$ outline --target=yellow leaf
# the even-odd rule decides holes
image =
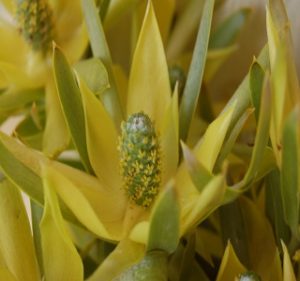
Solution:
[[[144,245],[136,243],[130,240],[122,240],[117,246],[113,252],[109,255],[99,267],[92,275],[87,281],[97,281],[101,280],[110,281],[119,275],[125,270],[129,268],[129,267],[137,262],[143,257],[144,253]]]
[[[232,103],[229,109],[224,112],[216,119],[210,124],[205,133],[202,139],[196,148],[195,153],[197,158],[209,172],[212,172],[219,153],[220,151],[231,121],[232,114],[235,107],[235,103]]]
[[[83,267],[80,256],[77,252],[75,247],[72,242],[66,227],[60,211],[57,197],[54,190],[52,188],[47,179],[44,180],[45,194],[45,204],[44,211],[40,226],[42,244],[45,279],[51,281],[53,280],[58,281],[83,281]]]
[[[179,136],[178,121],[178,101],[177,86],[175,92],[169,105],[165,115],[163,119],[163,125],[161,135],[161,148],[163,152],[162,162],[163,172],[162,186],[164,186],[170,178],[174,175],[177,168],[179,158],[178,141]]]
[[[289,255],[288,251],[284,243],[282,241],[283,255],[283,281],[296,281],[296,278],[294,273],[293,268]]]
[[[47,85],[46,90],[46,109],[47,117],[45,129],[43,139],[43,152],[51,158],[55,158],[59,154],[68,147],[70,140],[70,134],[65,120],[60,102],[57,91],[52,79]]]
[[[99,182],[98,186],[93,187],[91,183],[94,179],[85,177],[86,184],[85,188],[80,185],[74,185],[74,183],[64,176],[64,172],[52,166],[48,166],[44,168],[44,177],[49,187],[54,188],[61,198],[72,211],[79,221],[95,234],[105,239],[114,240],[118,240],[122,234],[121,229],[122,225],[123,213],[125,203],[118,199],[113,192],[105,191]],[[73,180],[76,176],[74,171]],[[116,208],[111,208],[114,204]]]
[[[36,281],[40,280],[38,265],[35,255],[35,252],[29,223],[20,192],[15,186],[7,181],[0,183],[0,255],[2,255],[8,269],[15,277],[17,281]],[[7,272],[2,274],[10,275]],[[3,273],[6,270],[2,270]],[[1,279],[2,280],[8,280],[6,279]]]
[[[183,210],[182,208],[182,214],[183,218],[181,224],[181,230],[183,233],[203,220],[210,214],[218,207],[219,207],[223,199],[225,192],[226,185],[225,184],[223,175],[218,175],[211,180],[204,188],[202,192],[197,195],[190,197],[190,201],[186,207],[185,205]]]
[[[121,188],[121,180],[118,167],[119,167],[119,157],[117,149],[118,143],[117,131],[116,130],[113,121],[110,117],[102,104],[89,89],[83,80],[78,77],[79,86],[82,93],[86,127],[87,145],[90,162],[98,178],[102,180],[107,186],[107,188],[115,190]]]
[[[128,94],[127,109],[127,115],[143,111],[153,120],[156,122],[157,128],[161,129],[162,117],[170,102],[171,94],[168,71],[162,40],[160,34],[159,29],[151,2],[149,2],[134,55],[130,74]]]
[[[227,281],[232,280],[240,274],[246,271],[246,268],[242,265],[238,259],[230,242],[228,242],[225,252],[223,256],[222,260],[217,277],[216,281]]]

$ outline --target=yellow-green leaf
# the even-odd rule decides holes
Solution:
[[[127,115],[143,111],[147,114],[155,121],[158,128],[161,129],[162,118],[161,117],[165,115],[165,111],[170,103],[171,97],[171,92],[169,80],[168,69],[164,52],[164,49],[158,26],[152,4],[149,2],[134,55],[130,74],[128,94],[127,109]]]
[[[207,52],[210,33],[213,12],[214,4],[214,0],[206,0],[204,4],[203,15],[200,23],[192,59],[189,70],[180,106],[179,118],[180,130],[180,138],[185,141],[188,135],[189,130],[191,123],[193,117],[195,112],[200,92],[205,65]]]
[[[54,72],[58,93],[65,119],[71,134],[72,140],[87,170],[91,171],[92,170],[90,162],[88,156],[86,140],[86,135],[85,128],[83,107],[80,92],[74,76],[74,74],[61,50],[55,46],[53,54],[53,60]]]
[[[64,177],[64,173],[58,169],[50,166],[44,168],[45,172],[44,176],[47,181],[48,186],[56,190],[56,191],[62,199],[82,224],[86,226],[90,231],[103,238],[113,240],[118,238],[122,235],[121,231],[122,221],[122,210],[125,210],[124,203],[121,198],[120,201],[112,192],[104,190],[102,186],[98,182],[98,186],[92,186],[91,182],[94,178],[87,178],[85,179],[87,187],[84,188],[79,185],[75,185],[68,178]],[[113,227],[114,233],[110,234],[109,233],[107,228]],[[111,208],[118,201],[118,207]],[[73,180],[76,175],[74,171],[73,176]],[[107,226],[102,223],[107,222]]]
[[[134,242],[130,240],[122,240],[117,246],[114,250],[103,262],[91,276],[86,281],[94,281],[105,280],[110,281],[120,275],[123,271],[127,269],[134,264],[141,260],[144,254],[144,245]]]
[[[45,206],[42,220],[40,226],[41,232],[45,278],[46,280],[67,281],[83,281],[83,267],[81,259],[71,239],[60,211],[57,197],[54,190],[45,177],[44,181],[45,195]]]
[[[217,281],[227,281],[232,280],[240,274],[247,270],[245,268],[238,259],[230,242],[228,242],[226,249],[223,256],[216,280]]]
[[[169,179],[175,174],[177,167],[179,159],[179,155],[178,140],[179,136],[178,119],[178,101],[177,86],[175,92],[172,97],[172,99],[164,115],[161,136],[161,148],[164,154],[162,158],[163,174],[162,185],[166,184]]]
[[[219,207],[223,199],[225,192],[225,184],[223,175],[218,175],[213,178],[204,188],[202,192],[196,195],[190,196],[189,201],[182,211],[182,217],[181,231],[184,232],[189,229],[195,226],[202,221],[209,215],[217,208]]]
[[[46,111],[47,117],[46,122],[43,139],[43,152],[51,158],[54,158],[60,154],[63,150],[67,148],[70,142],[70,135],[63,113],[59,99],[58,93],[53,81],[52,81],[47,84],[46,91]]]
[[[170,254],[175,251],[179,241],[179,226],[180,212],[179,205],[176,192],[174,188],[174,183],[172,180],[161,194],[154,205],[150,219],[150,224],[148,241],[147,246],[147,251],[156,250],[162,250]]]
[[[102,96],[103,103],[117,126],[120,124],[122,119],[122,115],[123,115],[120,101],[115,83],[114,74],[112,68],[112,62],[110,53],[103,29],[99,14],[94,0],[83,0],[82,3],[83,12],[91,44],[91,48],[93,53],[93,56],[100,59],[104,64],[108,72],[110,79],[110,88],[106,90],[105,96]]]
[[[40,280],[38,265],[36,258],[29,222],[20,192],[16,186],[7,181],[0,182],[0,254],[2,253],[3,258],[9,271],[14,275],[17,281],[36,281]],[[5,278],[0,280],[6,280]]]
[[[233,112],[235,108],[235,103],[233,103],[231,107],[211,123],[207,129],[202,139],[198,145],[195,150],[195,154],[199,162],[210,172],[212,172],[216,161],[221,149],[230,124]]]
[[[299,190],[299,168],[300,162],[299,155],[299,109],[297,106],[288,116],[284,126],[283,134],[282,151],[281,183],[281,190],[284,213],[284,215],[286,222],[291,229],[294,235],[299,235],[299,196],[298,198]]]
[[[283,257],[283,281],[296,281],[296,279],[293,268],[288,251],[284,243],[282,241]]]
[[[98,178],[99,178],[111,189],[120,189],[121,185],[121,180],[118,167],[119,163],[119,157],[117,149],[118,141],[117,131],[113,122],[103,105],[90,90],[82,79],[78,76],[78,82],[82,95],[84,110],[86,134],[87,140],[86,139],[89,158],[92,166]]]
[[[211,173],[201,164],[193,153],[182,141],[182,149],[187,169],[195,187],[197,188],[200,193],[206,185],[213,178],[212,173]]]

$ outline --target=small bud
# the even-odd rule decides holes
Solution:
[[[45,54],[49,50],[51,46],[51,42],[53,38],[53,16],[52,11],[46,0],[19,0],[17,7],[17,19],[20,27],[20,31],[25,40],[30,44],[33,50],[42,52]]]
[[[159,141],[152,121],[145,113],[141,112],[140,113],[132,114],[125,123],[124,121],[121,126],[122,132],[119,142],[120,165],[124,188],[130,200],[134,203],[145,208],[149,207],[155,198],[159,191],[159,187],[161,182],[161,154]]]

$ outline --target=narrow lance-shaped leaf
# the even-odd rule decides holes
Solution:
[[[209,48],[211,49],[228,47],[229,45],[233,44],[238,34],[241,30],[249,16],[251,12],[251,9],[247,8],[242,8],[228,17],[225,21],[221,23],[219,27],[213,32],[212,31],[211,37],[209,41]]]
[[[250,182],[254,180],[256,176],[264,157],[268,142],[269,138],[269,133],[271,114],[271,105],[270,107],[271,100],[271,96],[269,86],[269,80],[267,76],[264,83],[263,95],[261,103],[261,107],[256,136],[255,138],[255,142],[251,159],[248,170],[242,181],[235,185],[236,188],[245,188]]]
[[[79,255],[76,250],[68,233],[62,216],[60,210],[57,197],[54,190],[49,185],[46,178],[44,181],[45,193],[45,205],[43,217],[40,226],[41,232],[45,278],[46,280],[67,281],[83,281],[83,266]]]
[[[28,161],[28,165],[19,160],[15,154],[18,151],[15,146],[16,141],[11,139],[11,138],[0,132],[0,165],[3,172],[12,182],[18,186],[23,190],[32,198],[41,204],[43,204],[43,190],[41,178],[29,167],[32,163],[32,159],[27,158],[25,153],[23,155]],[[11,150],[16,150],[12,153]],[[20,144],[17,146],[22,147]]]
[[[105,66],[108,72],[110,79],[110,88],[105,91],[102,95],[101,98],[106,108],[115,122],[116,127],[122,122],[123,112],[118,94],[112,69],[112,62],[110,52],[108,47],[103,29],[97,8],[94,0],[82,0],[82,6],[85,19],[90,39],[93,56],[101,59]]]
[[[196,107],[199,98],[201,86],[205,65],[208,45],[212,19],[214,4],[214,0],[206,0],[203,10],[203,15],[201,21],[193,54],[193,56],[186,82],[184,90],[180,107],[179,115],[180,125],[180,139],[185,140],[187,138],[190,126]]]
[[[81,95],[78,87],[73,73],[65,57],[59,48],[55,46],[53,56],[54,74],[62,107],[65,117],[67,123],[72,137],[73,142],[77,150],[81,157],[83,163],[88,171],[92,171],[87,151],[84,117]]]
[[[42,249],[41,240],[40,227],[39,227],[43,212],[43,208],[37,204],[37,203],[30,199],[31,222],[33,235],[33,239],[35,247],[35,251],[40,270],[41,275],[43,275],[43,266]]]
[[[31,235],[30,227],[25,208],[20,192],[16,186],[7,181],[0,183],[0,252],[2,252],[3,257],[10,272],[20,281],[36,281],[40,280],[38,265],[35,254],[34,247]]]
[[[299,132],[298,128],[299,124],[299,108],[295,108],[295,110],[291,112],[286,121],[283,132],[282,155],[282,161],[281,186],[281,190],[283,203],[284,213],[286,221],[294,235],[299,235],[298,224],[299,226]]]
[[[228,108],[232,106],[232,103],[236,103],[236,104],[230,124],[229,128],[229,132],[230,132],[232,128],[244,113],[247,108],[251,105],[251,93],[249,85],[250,74],[249,71],[233,95],[227,103],[226,105],[220,114],[221,114],[225,111],[229,109]],[[264,46],[259,55],[257,59],[258,62],[263,69],[267,68],[269,64],[268,51],[268,45]]]
[[[264,77],[265,73],[263,69],[257,61],[254,61],[250,69],[250,77],[249,81],[250,85],[251,97],[252,103],[255,109],[255,116],[258,123],[259,117],[260,107],[261,97],[263,86]]]

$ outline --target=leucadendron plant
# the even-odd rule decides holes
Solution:
[[[207,280],[228,281],[263,280],[294,281],[299,274],[296,269],[299,264],[299,185],[298,181],[299,133],[299,86],[285,5],[282,0],[270,0],[266,8],[267,43],[253,60],[245,77],[229,99],[210,93],[211,85],[218,82],[218,75],[227,59],[239,49],[238,37],[252,12],[250,7],[232,11],[224,20],[212,16],[222,11],[223,1],[208,0],[174,1],[105,1],[83,0],[79,14],[73,18],[81,24],[83,14],[90,45],[85,59],[74,64],[72,52],[51,32],[59,28],[59,18],[43,12],[49,4],[59,7],[60,2],[24,1],[13,3],[4,0],[0,14],[6,22],[10,13],[16,13],[13,19],[23,26],[16,34],[34,57],[38,55],[41,60],[27,60],[35,65],[35,72],[45,68],[39,84],[33,80],[23,80],[34,89],[47,85],[51,71],[53,76],[52,85],[57,95],[56,109],[61,119],[50,119],[54,128],[48,141],[56,138],[61,125],[65,123],[66,133],[62,140],[68,142],[70,137],[74,157],[60,156],[39,151],[33,141],[27,144],[19,135],[32,136],[38,123],[36,114],[31,110],[32,123],[26,119],[17,128],[15,134],[24,142],[0,132],[0,279],[21,281],[34,280],[90,281],[105,280]],[[0,95],[6,101],[9,92],[8,77],[17,82],[23,72],[27,75],[36,75],[25,67],[17,69],[15,74],[6,69],[1,70],[1,84],[5,90]],[[32,203],[31,217],[32,234],[21,197],[20,189],[29,196]],[[26,19],[28,10],[36,21]],[[117,29],[123,25],[124,35]],[[80,45],[80,56],[85,45]],[[16,4],[17,11],[11,9]]]

